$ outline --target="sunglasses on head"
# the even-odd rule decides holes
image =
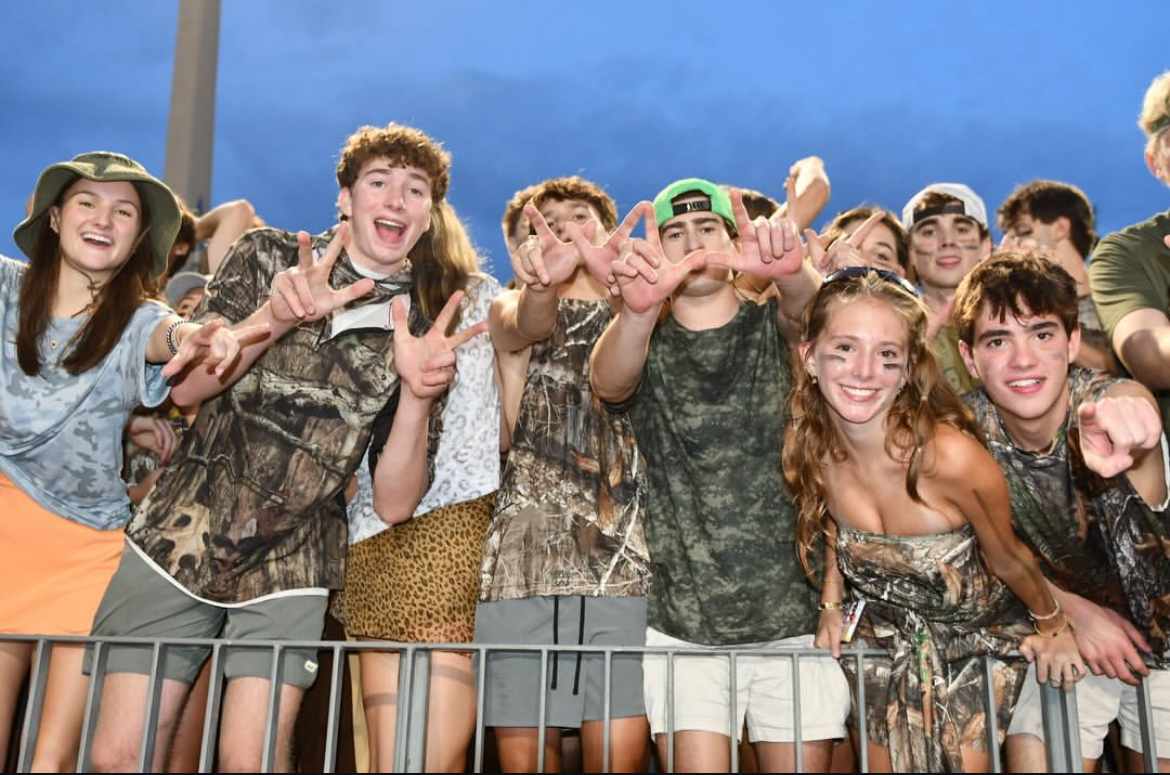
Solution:
[[[899,274],[888,270],[867,266],[851,266],[834,271],[825,277],[823,281],[824,285],[848,281],[857,278],[862,278],[871,273],[876,274],[880,280],[890,283],[916,297],[921,297],[919,290],[911,283]]]

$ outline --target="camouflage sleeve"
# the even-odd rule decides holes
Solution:
[[[258,229],[246,233],[235,242],[208,286],[204,297],[193,316],[194,321],[201,322],[222,318],[233,324],[244,320],[268,299],[272,277],[288,263],[289,244],[288,235],[275,229]],[[295,261],[295,236],[292,240],[292,256]]]

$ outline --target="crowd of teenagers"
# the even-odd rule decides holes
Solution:
[[[153,771],[194,768],[209,680],[207,639],[315,642],[331,613],[354,641],[446,644],[431,663],[425,769],[463,771],[481,700],[503,772],[546,769],[728,771],[737,739],[744,768],[791,772],[799,759],[805,771],[854,771],[862,727],[871,771],[987,771],[993,725],[1012,772],[1044,771],[1041,684],[1075,693],[1084,768],[1098,766],[1111,725],[1120,729],[1119,768],[1142,769],[1138,683],[1151,695],[1158,766],[1170,772],[1170,210],[1097,241],[1092,204],[1076,186],[1043,179],[1020,185],[997,210],[998,249],[984,201],[965,184],[933,183],[911,196],[899,215],[869,204],[842,211],[820,235],[808,229],[830,199],[826,168],[815,156],[792,165],[783,200],[698,178],[677,180],[620,216],[604,187],[577,177],[547,179],[515,193],[502,219],[514,276],[505,287],[488,274],[448,197],[451,156],[418,128],[364,126],[346,139],[337,164],[337,226],[315,236],[266,227],[242,200],[195,218],[164,184],[125,154],[92,151],[44,169],[14,238],[27,261],[0,257],[0,565],[6,569],[0,633],[111,638],[99,652],[79,640],[53,645],[31,765],[40,772],[75,768],[90,674],[105,674],[89,756],[96,771],[134,771],[149,702],[156,713]],[[217,768],[258,770],[268,724],[274,723],[277,770],[293,766],[293,722],[319,670],[316,648],[282,649],[275,689],[271,649],[226,648]],[[387,649],[362,651],[353,686],[364,707],[363,755],[371,772],[393,768],[400,655]],[[1170,186],[1170,71],[1150,83],[1140,116],[1149,171]],[[9,749],[35,642],[0,638],[0,751]],[[496,650],[474,660],[462,643],[614,647],[617,653]],[[157,701],[149,698],[154,651],[116,638],[166,638]],[[818,648],[795,662],[775,651]]]

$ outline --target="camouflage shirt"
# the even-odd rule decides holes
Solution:
[[[1037,556],[1042,571],[1064,589],[1122,613],[1135,624],[1159,654],[1167,654],[1167,636],[1170,631],[1170,512],[1153,510],[1142,500],[1125,474],[1104,481],[1085,466],[1076,443],[1075,423],[1080,403],[1097,400],[1118,380],[1092,370],[1074,367],[1068,377],[1070,395],[1068,417],[1050,454],[1022,451],[1010,439],[996,409],[982,388],[964,396],[1009,484],[1014,528]]]
[[[128,527],[129,538],[154,562],[195,596],[218,603],[241,603],[285,590],[339,587],[343,580],[347,525],[341,494],[345,482],[363,460],[373,421],[399,381],[392,364],[392,332],[382,329],[352,329],[330,339],[331,320],[301,324],[276,341],[231,388],[205,402],[178,450]],[[249,232],[236,243],[210,285],[195,318],[202,321],[220,316],[233,323],[243,320],[267,300],[274,275],[298,261],[296,235],[270,228]],[[347,283],[338,276],[353,271],[343,254],[331,280],[336,287]],[[329,234],[315,237],[315,248],[324,248]],[[390,277],[408,287],[408,276]]]
[[[608,415],[590,389],[589,360],[594,345],[613,317],[608,301],[560,299],[554,331],[548,340],[533,345],[515,430],[482,560],[480,600],[493,601],[551,595],[642,596],[651,569],[642,524],[646,481],[628,418]]]
[[[648,598],[649,625],[671,636],[704,645],[743,644],[813,633],[818,596],[801,571],[794,544],[795,515],[781,476],[781,452],[786,423],[785,403],[792,384],[789,351],[777,328],[775,299],[762,306],[741,302],[737,316],[720,328],[691,332],[669,315],[656,327],[640,384],[631,399],[613,410],[629,412],[651,478],[645,527],[656,574]]]

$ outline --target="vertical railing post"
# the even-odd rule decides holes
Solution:
[[[404,743],[406,750],[406,765],[404,771],[409,773],[426,772],[425,764],[431,652],[425,649],[411,649],[407,657],[413,666],[410,672],[409,689],[405,702],[399,702],[399,708],[407,708],[407,725]]]
[[[1075,690],[1059,689],[1043,683],[1040,692],[1043,729],[1045,739],[1049,772],[1081,772],[1083,766],[1079,736],[1079,729]]]
[[[1144,772],[1158,772],[1158,753],[1156,749],[1156,736],[1154,732],[1153,709],[1150,693],[1149,676],[1142,676],[1136,691],[1138,703],[1138,713],[1141,737]]]
[[[38,638],[30,677],[29,694],[26,709],[24,727],[22,732],[17,772],[29,772],[33,762],[38,734],[53,645],[47,638]]]
[[[284,644],[276,643],[271,646],[272,652],[272,666],[270,672],[270,683],[268,705],[268,713],[262,750],[261,771],[266,773],[275,771],[277,766],[276,759],[281,701],[283,669],[284,665],[283,653],[285,649]]]
[[[332,646],[332,667],[330,675],[330,691],[326,725],[324,759],[322,765],[322,772],[331,773],[335,772],[337,750],[340,710],[343,689],[342,682],[344,678],[344,663],[348,656],[345,644],[337,643]]]

